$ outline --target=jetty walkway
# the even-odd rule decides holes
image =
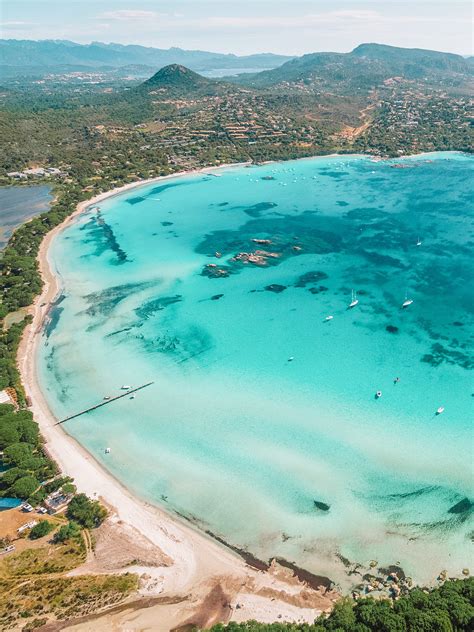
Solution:
[[[67,417],[57,422],[55,425],[61,424],[104,406],[129,395],[145,388],[153,384],[155,382],[149,382],[137,387],[128,389],[127,391],[115,396],[105,400],[95,405],[89,407]]]

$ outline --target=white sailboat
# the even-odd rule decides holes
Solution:
[[[354,308],[359,302],[359,301],[355,292],[352,289],[351,302],[349,305],[349,308]]]
[[[405,295],[405,300],[402,304],[402,308],[406,308],[413,303],[413,301],[412,299],[408,299],[407,295],[407,291]]]
[[[416,245],[418,246],[421,246],[422,244],[422,242],[418,236],[417,241]]]

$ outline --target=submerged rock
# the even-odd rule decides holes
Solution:
[[[314,500],[314,506],[319,509],[326,512],[329,511],[330,507],[330,505],[320,501]]]
[[[265,290],[270,291],[276,293],[280,293],[284,291],[287,287],[283,285],[277,284],[271,284],[267,286],[266,285]]]
[[[385,329],[386,329],[387,332],[395,334],[399,332],[399,328],[393,325],[387,325]]]
[[[470,511],[474,507],[474,503],[466,497],[457,503],[448,510],[448,513],[455,514],[461,514]]]

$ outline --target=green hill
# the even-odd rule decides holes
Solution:
[[[366,92],[387,80],[395,77],[449,87],[465,87],[466,81],[473,76],[473,66],[471,62],[459,55],[419,49],[406,49],[376,44],[362,44],[349,53],[317,53],[305,55],[290,61],[277,68],[249,76],[242,76],[238,78],[239,83],[260,88],[275,87],[297,87],[311,91],[328,91],[341,94],[353,94],[358,92]]]

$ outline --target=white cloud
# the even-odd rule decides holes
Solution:
[[[234,28],[238,29],[265,28],[305,28],[312,27],[324,24],[335,24],[343,22],[366,21],[374,21],[381,17],[378,12],[370,10],[342,10],[340,11],[332,11],[310,14],[295,17],[291,16],[219,17],[211,17],[193,21],[195,24],[199,23],[201,27],[218,28]]]
[[[0,23],[0,28],[13,29],[23,28],[23,27],[32,25],[32,23],[21,21],[8,21]]]
[[[117,10],[115,11],[110,11],[102,13],[97,17],[100,19],[107,19],[121,21],[127,21],[131,20],[136,21],[145,21],[157,18],[159,14],[154,11],[132,10]]]

